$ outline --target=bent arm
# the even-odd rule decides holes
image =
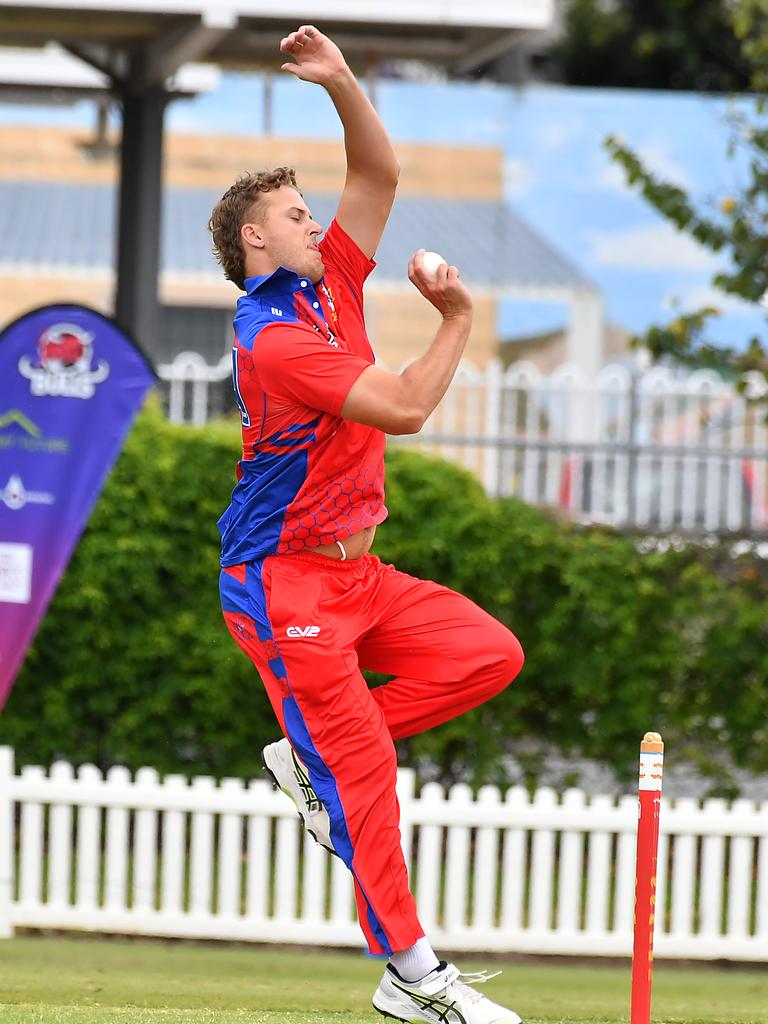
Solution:
[[[375,427],[391,434],[406,434],[417,433],[444,395],[452,380],[469,336],[472,320],[472,303],[469,294],[460,282],[457,268],[442,264],[433,278],[424,271],[421,250],[409,262],[409,279],[441,313],[442,321],[427,352],[398,375],[377,366],[369,366],[363,371],[349,390],[341,410],[342,417]]]
[[[350,389],[341,410],[342,417],[377,428],[393,435],[418,433],[447,390],[452,380],[468,338],[471,325],[471,314],[443,320],[428,351],[398,375],[373,365],[365,369]]]

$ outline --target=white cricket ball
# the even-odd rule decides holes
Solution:
[[[422,254],[422,260],[425,271],[431,277],[435,276],[439,266],[448,262],[440,255],[433,251],[427,251]]]

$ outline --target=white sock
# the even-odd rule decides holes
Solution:
[[[414,945],[405,950],[393,953],[389,961],[403,980],[410,983],[418,981],[434,970],[440,965],[438,959],[426,937],[421,937]]]

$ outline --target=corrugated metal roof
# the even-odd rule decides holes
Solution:
[[[409,256],[418,248],[434,249],[461,268],[463,278],[472,284],[505,290],[526,289],[584,290],[595,287],[581,272],[505,205],[490,201],[455,201],[439,199],[405,197],[397,200],[377,254],[377,281],[405,281]],[[112,186],[63,183],[0,181],[0,267],[12,265],[57,270],[104,270],[114,266],[116,210],[116,191]],[[210,251],[207,220],[220,193],[209,189],[166,189],[163,222],[162,268],[174,274],[216,275],[220,272]],[[326,226],[335,211],[336,198],[328,196],[306,197],[314,217]]]

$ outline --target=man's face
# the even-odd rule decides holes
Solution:
[[[291,186],[281,186],[265,195],[261,208],[259,232],[263,241],[263,251],[275,268],[283,266],[301,276],[309,278],[314,284],[324,275],[324,266],[316,240],[323,228],[313,219],[302,196]]]

